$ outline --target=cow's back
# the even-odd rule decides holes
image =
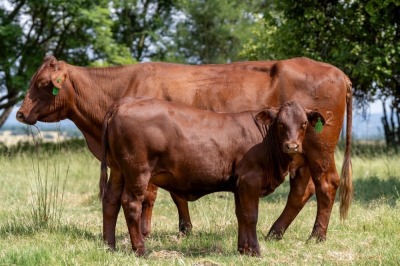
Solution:
[[[238,112],[248,110],[257,110],[267,106],[278,106],[288,101],[296,100],[301,102],[306,108],[312,108],[320,103],[332,105],[332,97],[342,97],[344,104],[346,90],[344,84],[344,73],[332,65],[315,61],[307,58],[295,58],[287,60],[271,61],[255,61],[216,65],[185,65],[165,63],[147,63],[138,68],[125,96],[149,96],[176,102],[203,109],[227,112]]]

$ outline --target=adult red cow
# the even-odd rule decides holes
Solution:
[[[77,67],[58,60],[52,56],[47,56],[31,80],[30,87],[21,107],[17,113],[17,119],[23,123],[34,124],[38,121],[55,122],[65,119],[71,119],[82,132],[92,153],[100,160],[102,121],[108,107],[118,99],[124,96],[151,96],[203,109],[232,112],[262,109],[265,105],[278,106],[287,101],[297,100],[307,108],[317,108],[328,120],[321,135],[307,134],[304,145],[304,153],[311,167],[303,167],[297,171],[297,178],[291,180],[288,201],[283,212],[270,230],[269,235],[280,238],[307,201],[316,191],[317,197],[317,215],[311,236],[321,240],[325,239],[331,212],[339,181],[339,176],[335,167],[334,152],[339,136],[347,105],[347,124],[345,157],[342,169],[341,188],[341,216],[345,218],[350,203],[351,193],[351,170],[350,149],[352,102],[351,83],[344,73],[331,65],[304,58],[297,58],[279,61],[246,62],[218,65],[204,65],[196,66],[162,63],[146,63],[128,66],[101,68]],[[120,205],[120,200],[123,187],[121,172],[112,171],[108,185],[109,192],[103,201],[103,236],[111,248],[115,248],[115,227]],[[156,197],[156,186],[150,186],[144,204],[142,233],[147,234],[150,230],[151,210]],[[190,230],[191,225],[187,201],[172,196],[178,208],[180,231]]]
[[[297,158],[302,156],[303,148],[302,144],[308,128],[308,134],[316,135],[313,128],[319,121],[321,127],[326,121],[319,112],[307,110],[297,102],[287,102],[280,109],[268,108],[259,112],[251,111],[236,113],[220,113],[189,107],[174,103],[152,98],[137,98],[127,97],[119,100],[111,106],[105,117],[103,129],[103,152],[100,181],[101,195],[107,195],[107,153],[112,157],[108,164],[112,169],[118,168],[124,175],[124,187],[121,200],[133,249],[139,256],[145,253],[144,237],[141,232],[140,220],[143,202],[149,181],[186,200],[193,201],[209,193],[220,191],[229,191],[234,192],[239,231],[238,249],[240,253],[259,256],[260,252],[256,232],[259,197],[272,193],[284,180],[288,172],[289,163],[293,161],[306,162]]]

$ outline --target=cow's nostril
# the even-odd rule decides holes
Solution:
[[[299,145],[297,144],[290,143],[288,144],[287,145],[288,149],[293,150],[297,149]]]
[[[21,112],[17,112],[16,117],[18,119],[22,119],[24,117],[22,113]]]

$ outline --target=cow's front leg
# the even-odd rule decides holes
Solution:
[[[178,210],[179,220],[179,231],[182,235],[186,235],[190,233],[192,229],[192,225],[190,217],[188,205],[188,201],[177,196],[171,193],[170,193],[173,200]]]
[[[258,219],[258,207],[261,183],[262,182],[255,182],[250,177],[247,179],[242,179],[239,183],[238,191],[235,194],[235,210],[238,222],[238,249],[240,253],[253,256],[260,256],[260,250],[256,232],[256,228]]]
[[[314,238],[318,241],[323,241],[326,239],[326,235],[331,213],[335,198],[337,189],[339,185],[340,179],[335,166],[334,158],[333,154],[326,158],[317,160],[316,159],[314,163],[310,161],[310,170],[312,175],[316,190],[317,204],[317,214],[314,226],[310,238]]]
[[[142,231],[143,236],[146,237],[151,233],[151,225],[152,213],[154,205],[155,199],[156,201],[158,187],[153,184],[150,182],[147,188],[146,194],[143,202],[141,219]]]
[[[103,240],[106,242],[110,249],[115,250],[116,242],[115,236],[115,232],[118,215],[121,205],[121,196],[124,185],[123,177],[121,172],[116,169],[111,169],[110,177],[107,186],[105,195],[102,200],[103,222]]]
[[[145,253],[144,237],[141,231],[141,224],[142,206],[147,188],[148,182],[150,178],[150,173],[145,172],[138,175],[134,174],[125,177],[125,184],[121,199],[123,209],[131,241],[133,251],[139,256],[143,256]]]
[[[306,166],[297,170],[294,178],[290,178],[290,190],[287,201],[286,205],[282,213],[272,226],[267,236],[268,239],[274,239],[281,240],[285,232],[290,225],[309,199],[315,192],[315,188],[314,184],[310,175],[309,168]]]

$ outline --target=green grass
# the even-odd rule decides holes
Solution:
[[[190,204],[191,217],[194,226],[192,235],[184,238],[178,238],[177,211],[167,192],[160,189],[154,210],[152,235],[146,240],[147,255],[143,258],[136,258],[132,251],[122,211],[120,214],[117,227],[117,252],[107,251],[101,239],[102,229],[101,205],[97,198],[98,190],[99,163],[87,150],[84,143],[76,141],[58,148],[41,146],[40,156],[37,156],[35,147],[23,146],[17,148],[1,150],[0,161],[0,265],[294,265],[341,265],[345,264],[366,265],[400,265],[400,156],[395,154],[374,156],[360,153],[353,158],[355,197],[348,219],[344,224],[339,221],[338,203],[334,206],[326,242],[322,243],[307,242],[315,219],[316,207],[315,198],[311,199],[288,230],[282,241],[266,241],[263,237],[284,207],[288,190],[288,181],[279,187],[275,193],[261,200],[258,227],[258,236],[261,247],[262,258],[255,258],[239,255],[237,251],[237,224],[234,212],[233,194],[229,193],[214,193]],[[35,180],[37,176],[32,161],[38,162],[44,172],[46,163],[50,170],[57,166],[61,180],[69,168],[65,186],[60,182],[60,192],[64,189],[60,220],[53,226],[37,227],[32,218],[31,213],[35,191]],[[337,164],[340,169],[342,154],[337,152]]]

